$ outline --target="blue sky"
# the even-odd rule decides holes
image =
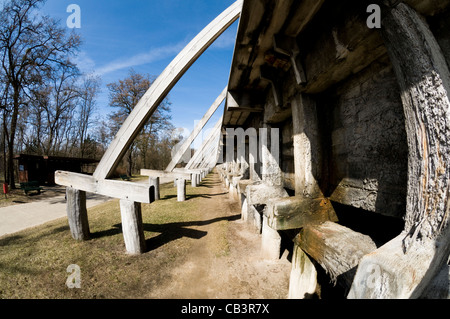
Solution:
[[[125,78],[131,67],[137,72],[158,76],[187,43],[191,40],[218,15],[235,1],[232,0],[121,0],[47,0],[42,12],[60,20],[64,27],[70,14],[65,11],[70,4],[77,4],[81,9],[81,28],[74,30],[82,36],[83,42],[77,61],[79,68],[86,73],[95,72],[102,77],[102,92],[98,99],[98,115],[105,115],[112,110],[108,105],[108,92],[106,84]],[[178,83],[169,95],[172,106],[172,121],[175,126],[192,130],[195,124],[211,105],[227,84],[238,23],[236,21],[197,61]],[[207,128],[213,126],[223,113],[222,106],[207,125]]]

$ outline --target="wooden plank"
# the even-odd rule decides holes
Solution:
[[[221,105],[225,98],[227,93],[227,88],[225,88],[217,98],[209,109],[198,123],[187,139],[183,143],[177,152],[172,158],[171,161],[166,168],[167,172],[173,171],[175,167],[178,163],[182,157],[194,141],[198,135],[218,108]]]
[[[327,198],[319,198],[315,199],[299,196],[294,197],[273,199],[269,200],[265,211],[268,217],[269,226],[277,230],[298,229],[308,225],[322,223],[326,221],[339,221],[331,203]]]
[[[108,180],[98,180],[93,176],[70,172],[64,171],[55,171],[55,183],[64,186],[91,193],[94,193],[120,199],[127,199],[135,202],[146,203],[151,203],[150,190],[150,186],[148,185],[122,181]]]
[[[215,19],[192,40],[169,65],[154,82],[147,92],[138,103],[125,121],[99,163],[94,173],[94,177],[98,180],[101,180],[110,177],[127,150],[142,128],[169,92],[182,76],[205,50],[232,24],[239,18],[241,11],[243,0],[238,0]]]
[[[333,282],[339,282],[345,289],[350,289],[356,269],[362,257],[378,249],[370,237],[354,231],[341,225],[329,221],[319,225],[306,225],[294,239],[294,243],[298,246],[312,258],[317,261],[328,274]]]
[[[176,172],[170,172],[157,170],[141,169],[140,174],[144,176],[155,177],[160,177],[160,178],[164,177],[178,179],[176,178],[181,178],[185,179],[190,180],[191,176],[191,174],[190,173]]]

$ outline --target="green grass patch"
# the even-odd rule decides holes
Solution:
[[[5,237],[0,238],[0,298],[49,298],[53,299],[66,298],[150,298],[154,287],[163,281],[170,279],[171,267],[185,258],[185,252],[192,244],[192,240],[204,236],[202,232],[194,229],[198,223],[201,200],[205,192],[205,187],[192,188],[187,186],[187,201],[181,203],[177,202],[176,193],[173,183],[161,185],[161,200],[149,205],[142,204],[143,223],[148,252],[138,256],[126,255],[121,228],[121,220],[118,200],[110,201],[88,210],[89,222],[92,237],[90,241],[79,242],[72,239],[66,219],[61,219]],[[81,270],[81,289],[70,289],[65,285],[69,274],[66,270],[70,264],[77,264]]]

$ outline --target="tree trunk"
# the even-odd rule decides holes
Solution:
[[[19,107],[19,88],[14,85],[13,104],[13,112],[11,120],[10,131],[8,142],[8,161],[7,159],[8,181],[9,187],[12,189],[16,189],[15,185],[14,166],[14,147],[17,124]]]

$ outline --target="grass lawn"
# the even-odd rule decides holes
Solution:
[[[138,256],[126,255],[121,228],[121,219],[118,199],[88,210],[90,229],[93,239],[83,242],[77,242],[71,237],[66,218],[60,219],[38,227],[0,238],[0,298],[49,298],[53,299],[66,298],[151,298],[152,287],[168,279],[171,267],[183,261],[197,231],[191,227],[199,219],[203,194],[207,193],[207,187],[192,188],[187,186],[187,202],[177,203],[176,192],[173,183],[161,185],[161,200],[150,205],[142,204],[142,213],[148,252]],[[68,277],[67,266],[77,264],[81,270],[81,289],[70,289],[65,285]],[[226,251],[227,241],[219,238],[217,252]],[[223,223],[216,226],[227,228]]]

